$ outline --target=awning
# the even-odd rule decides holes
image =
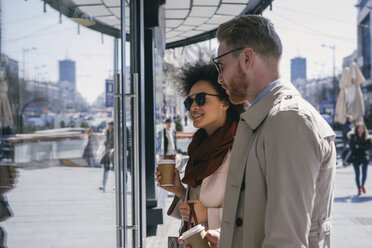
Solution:
[[[246,14],[261,14],[264,9],[271,4],[272,0],[165,0],[165,11],[166,48],[171,48],[188,45],[194,43],[213,38],[219,25],[238,16]],[[120,37],[120,26],[121,10],[120,6],[121,0],[42,0],[49,4],[59,12],[81,24],[95,30],[114,37]],[[129,30],[129,16],[130,14],[128,6],[126,6],[126,22],[127,30]],[[162,2],[158,0],[152,2]],[[124,1],[128,4],[129,1]]]
[[[334,119],[334,121],[343,124],[346,120],[347,116],[352,116],[354,121],[363,121],[364,109],[364,103],[363,96],[360,85],[366,80],[356,64],[353,62],[350,67],[345,67],[339,85],[340,90],[340,94],[337,100],[336,109]]]

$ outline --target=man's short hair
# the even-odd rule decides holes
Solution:
[[[110,121],[106,124],[111,125],[115,124],[114,123],[113,121]]]
[[[264,17],[257,15],[246,15],[231,20],[220,25],[216,35],[219,42],[224,42],[229,49],[233,49],[241,47],[250,47],[258,54],[265,57],[272,57],[279,60],[282,54],[282,46],[281,41],[270,20]]]
[[[166,119],[165,123],[171,123],[173,121],[169,118],[167,119]]]

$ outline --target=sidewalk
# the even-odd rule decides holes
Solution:
[[[17,187],[9,193],[8,199],[15,215],[0,225],[7,231],[7,246],[13,248],[22,248],[26,247],[39,248],[82,248],[91,247],[103,248],[116,247],[115,218],[115,195],[112,189],[114,182],[114,174],[110,171],[107,187],[107,193],[103,193],[98,190],[102,177],[102,168],[90,168],[56,166],[39,168],[21,169]],[[345,168],[338,168],[336,173],[335,202],[333,208],[333,224],[332,247],[337,248],[370,248],[372,243],[372,166],[370,166],[366,186],[367,194],[360,197],[355,196],[357,191],[355,186],[353,168],[350,166]],[[158,226],[157,236],[146,238],[146,248],[162,248],[167,247],[167,236],[177,236],[180,221],[166,215],[166,211],[173,198],[163,190],[158,192],[164,199],[164,224]]]
[[[349,248],[353,247],[364,248],[368,248],[372,247],[372,166],[370,165],[368,169],[368,175],[366,184],[367,194],[360,197],[357,196],[357,190],[354,178],[354,171],[352,166],[337,168],[336,177],[336,184],[333,211],[333,222],[332,247],[341,248]]]

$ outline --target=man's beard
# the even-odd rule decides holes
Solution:
[[[240,66],[237,66],[237,70],[227,86],[223,83],[223,87],[227,89],[227,92],[229,96],[229,100],[230,100],[232,104],[241,104],[246,102],[248,97],[248,87],[247,80]]]

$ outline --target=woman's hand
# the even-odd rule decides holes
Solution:
[[[212,248],[219,248],[219,246],[220,232],[217,230],[208,230],[206,233],[205,237],[209,243],[209,247]],[[182,236],[181,235],[178,239],[178,241],[180,244],[184,244],[184,247],[187,248],[193,248],[189,245],[185,244],[185,243]]]
[[[189,204],[193,204],[197,219],[199,223],[202,222],[207,222],[208,220],[207,212],[207,208],[198,200],[190,200],[186,202]]]
[[[160,184],[161,176],[159,170],[158,172],[158,168],[156,168],[155,177],[156,177],[157,185],[158,186],[163,189],[167,191],[175,194],[178,198],[182,198],[183,197],[185,193],[185,189],[181,182],[180,176],[178,171],[175,167],[174,172],[174,179],[173,186],[161,186]]]
[[[183,220],[188,221],[190,212],[190,208],[189,204],[181,202],[178,203],[178,208],[181,216]]]

